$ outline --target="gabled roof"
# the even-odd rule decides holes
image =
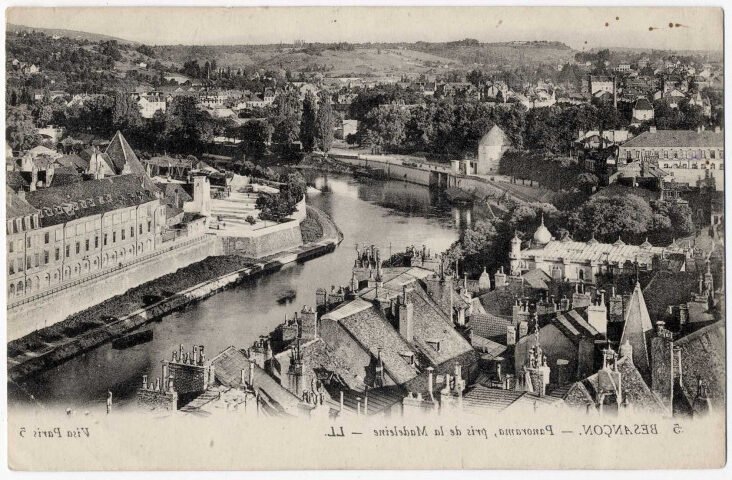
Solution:
[[[6,220],[32,215],[39,211],[25,200],[8,188],[6,191]]]
[[[633,362],[645,378],[650,374],[649,336],[653,330],[653,326],[644,299],[640,284],[637,282],[626,308],[625,317],[625,322],[619,345],[623,345],[627,340],[633,348]]]
[[[646,98],[639,98],[636,102],[634,106],[635,111],[636,110],[653,110],[653,106],[650,103]]]
[[[621,147],[665,147],[716,148],[723,148],[724,138],[723,132],[717,132],[706,130],[702,131],[686,130],[658,130],[654,132],[646,131],[624,143]]]
[[[503,131],[498,125],[494,125],[481,139],[479,145],[482,146],[503,146],[509,144],[510,142],[507,137]]]
[[[666,410],[661,401],[653,392],[644,380],[641,374],[629,357],[623,357],[617,361],[617,370],[620,374],[620,392],[625,402],[635,410],[646,411],[661,413],[665,412]],[[571,392],[579,388],[594,405],[598,406],[598,399],[599,379],[600,373],[599,372],[590,376],[585,379],[575,383],[566,396],[568,404],[577,404],[576,399]],[[568,401],[569,397],[573,399]]]
[[[56,225],[87,216],[104,213],[126,207],[135,206],[155,200],[155,195],[144,183],[144,177],[137,175],[122,175],[96,180],[91,180],[55,187],[42,189],[26,193],[26,199],[29,204],[40,211],[40,220],[42,227]]]
[[[117,131],[104,153],[109,156],[116,174],[121,174],[127,165],[128,173],[139,174],[145,174],[144,168],[136,155],[120,131]]]
[[[254,366],[253,387],[265,400],[269,404],[284,413],[296,414],[300,401],[297,397],[278,383],[265,371],[255,364]],[[242,369],[248,377],[250,369],[250,362],[244,353],[234,347],[230,346],[212,359],[211,363],[214,368],[215,380],[223,385],[234,388],[242,387],[241,376]]]

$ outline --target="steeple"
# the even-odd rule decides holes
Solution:
[[[637,283],[629,301],[625,316],[625,322],[620,342],[621,346],[628,342],[632,348],[632,361],[648,384],[650,380],[650,358],[649,349],[650,335],[653,329],[653,325],[650,318],[640,285],[641,284]]]

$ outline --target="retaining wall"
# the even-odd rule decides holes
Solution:
[[[179,246],[170,251],[163,250],[161,254],[118,268],[112,269],[106,274],[99,275],[86,281],[9,309],[7,313],[7,341],[12,341],[36,330],[50,326],[61,321],[74,314],[121,294],[134,287],[172,272],[213,255],[220,255],[220,245],[215,236],[205,236],[191,243]]]

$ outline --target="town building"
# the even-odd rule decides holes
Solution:
[[[644,122],[652,121],[654,118],[654,111],[653,107],[649,101],[645,98],[639,98],[635,103],[633,107],[632,114],[631,126],[637,126]]]
[[[478,159],[476,169],[476,174],[497,174],[500,166],[500,161],[503,155],[511,147],[511,142],[503,131],[498,125],[494,125],[480,140],[478,148]]]
[[[704,182],[705,178],[713,177],[716,190],[721,191],[723,187],[724,173],[724,132],[718,129],[713,131],[705,130],[658,130],[653,126],[650,131],[644,132],[619,146],[618,168],[645,160],[651,160],[678,182],[697,186]]]
[[[541,223],[534,234],[528,249],[522,250],[522,241],[516,235],[512,240],[509,254],[511,275],[520,275],[531,270],[542,270],[553,279],[596,283],[599,275],[611,272],[618,273],[636,269],[651,270],[656,262],[675,252],[674,247],[654,247],[647,241],[640,245],[628,245],[619,238],[614,244],[601,243],[593,238],[585,242],[574,241],[566,237],[560,240],[555,239],[544,224],[543,216]]]
[[[163,228],[165,224],[165,208],[142,176],[134,175],[122,175],[15,194],[8,192],[7,233],[8,270],[7,275],[9,302],[40,293],[98,272],[128,263],[163,246]]]

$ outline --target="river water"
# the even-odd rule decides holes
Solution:
[[[279,271],[245,283],[209,298],[182,312],[176,312],[151,325],[154,331],[154,338],[151,342],[123,350],[116,350],[107,344],[26,381],[19,389],[14,386],[9,387],[8,395],[12,402],[27,402],[30,394],[42,404],[79,409],[98,408],[105,404],[108,391],[112,391],[116,407],[130,405],[141,383],[142,375],[160,376],[161,361],[182,343],[187,351],[193,344],[204,345],[209,358],[228,346],[247,347],[261,335],[267,333],[305,304],[314,305],[316,288],[348,284],[355,255],[355,243],[378,245],[384,259],[388,256],[390,242],[393,252],[403,251],[409,245],[427,245],[434,253],[446,249],[458,236],[458,230],[471,222],[471,210],[451,207],[426,187],[402,182],[370,180],[364,182],[340,175],[310,174],[308,182],[324,192],[308,193],[308,203],[328,213],[344,234],[344,240],[334,252],[301,264],[291,264]],[[277,301],[289,290],[297,293],[291,303],[282,304]]]

